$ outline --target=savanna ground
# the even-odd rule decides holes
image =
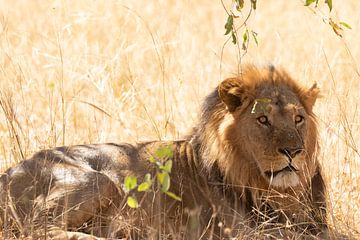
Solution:
[[[224,34],[224,26],[227,16],[220,1],[196,0],[110,1],[50,1],[0,0],[0,159],[0,168],[3,170],[40,149],[63,145],[104,142],[134,142],[152,139],[177,139],[189,132],[195,122],[202,99],[225,77],[234,76],[238,71],[239,49],[230,42],[222,49],[227,38]],[[343,232],[350,233],[356,238],[360,237],[360,108],[360,75],[358,67],[360,56],[359,34],[360,20],[360,2],[356,0],[334,1],[334,9],[331,16],[351,25],[352,30],[346,30],[341,38],[335,35],[330,26],[322,21],[321,12],[328,17],[327,5],[322,4],[318,15],[314,14],[299,1],[276,1],[259,1],[258,8],[248,21],[248,27],[258,33],[258,45],[251,39],[247,53],[242,59],[242,63],[273,64],[284,67],[297,79],[309,87],[315,80],[322,89],[322,97],[317,103],[315,110],[318,116],[322,151],[320,155],[329,190],[330,211],[328,216],[330,223]]]

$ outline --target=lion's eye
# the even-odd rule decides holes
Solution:
[[[304,121],[304,117],[300,115],[296,115],[295,118],[295,122],[298,126],[300,124]]]
[[[269,124],[269,122],[267,116],[261,116],[257,118],[258,122],[262,124]]]

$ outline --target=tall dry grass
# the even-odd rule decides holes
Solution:
[[[223,26],[227,17],[220,1],[180,1],[170,0],[134,1],[130,0],[76,1],[62,0],[50,1],[0,0],[0,127],[0,168],[5,169],[40,149],[69,144],[121,141],[133,142],[148,139],[177,139],[186,134],[196,120],[199,107],[204,96],[224,78],[236,74],[239,60],[237,47],[229,44],[222,49],[225,39]],[[316,15],[303,6],[303,1],[274,1],[259,1],[257,10],[248,21],[249,27],[258,33],[259,46],[252,42],[242,62],[283,66],[296,78],[304,84],[311,85],[315,80],[321,86],[323,98],[319,100],[316,107],[319,123],[322,149],[321,156],[329,190],[330,208],[329,220],[337,227],[360,237],[360,148],[360,105],[359,92],[360,78],[358,66],[360,57],[359,33],[360,21],[360,2],[356,0],[335,1],[332,16],[350,24],[353,29],[345,32],[342,40]],[[323,6],[322,12],[327,15],[327,8]]]

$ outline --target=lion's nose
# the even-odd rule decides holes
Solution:
[[[289,158],[290,160],[294,158],[295,158],[296,155],[300,154],[303,150],[303,148],[279,148],[278,151],[282,154],[283,154]]]

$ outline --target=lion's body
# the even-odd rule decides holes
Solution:
[[[215,238],[238,233],[250,226],[264,229],[262,222],[297,224],[301,230],[313,231],[317,224],[322,225],[324,212],[324,186],[317,157],[317,131],[312,109],[317,93],[317,89],[304,90],[283,72],[272,69],[257,69],[250,67],[242,77],[225,80],[205,101],[199,123],[186,140],[170,142],[152,142],[135,145],[125,144],[106,144],[73,146],[41,151],[7,171],[0,178],[0,209],[3,231],[6,236],[19,231],[23,234],[35,236],[54,236],[81,237],[81,232],[103,237],[163,238],[167,236],[173,238],[211,236]],[[154,173],[154,167],[149,160],[158,148],[169,145],[173,152],[170,190],[181,197],[181,203],[159,192],[134,192],[141,205],[138,209],[130,209],[126,204],[126,195],[122,187],[125,176],[134,175],[141,179],[148,173]]]
[[[5,208],[7,218],[3,221],[8,227],[3,229],[9,231],[20,225],[25,234],[31,234],[35,236],[44,235],[44,229],[48,229],[50,236],[52,231],[64,228],[74,231],[82,231],[104,237],[125,237],[130,235],[143,237],[147,234],[180,234],[184,230],[179,226],[191,224],[187,221],[203,226],[188,234],[199,236],[209,223],[213,216],[216,207],[227,207],[226,198],[223,194],[223,187],[219,173],[201,173],[201,164],[196,158],[193,147],[186,141],[177,141],[173,142],[153,142],[136,145],[124,144],[106,144],[73,146],[41,151],[29,159],[10,169],[0,179],[1,185],[1,205],[11,204],[13,208]],[[149,161],[155,150],[165,146],[170,146],[174,152],[171,180],[171,190],[178,195],[182,195],[182,203],[162,194],[145,193],[135,193],[141,202],[140,209],[133,210],[126,206],[124,199],[125,194],[122,189],[125,176],[131,175],[136,176],[140,179],[144,177],[145,173],[152,172],[154,168]],[[135,223],[137,231],[131,228]],[[141,227],[146,230],[140,232]],[[181,206],[186,203],[186,208]],[[157,233],[158,228],[161,232]]]

